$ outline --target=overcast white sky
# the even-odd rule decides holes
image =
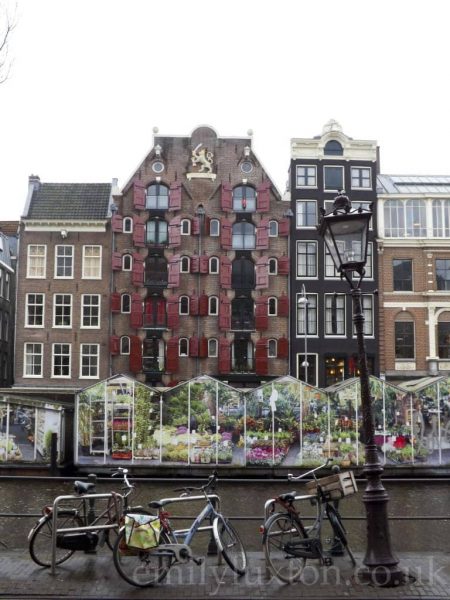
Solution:
[[[382,173],[450,174],[449,57],[448,29],[450,4],[447,0],[379,0],[375,3],[364,0],[213,0],[200,2],[180,0],[17,0],[17,26],[11,41],[10,54],[15,59],[9,80],[0,87],[0,220],[19,219],[24,205],[29,174],[37,174],[46,182],[107,182],[116,176],[122,186],[152,146],[152,128],[157,125],[161,134],[187,135],[200,124],[210,124],[220,136],[243,135],[253,128],[253,148],[282,192],[286,184],[291,137],[311,137],[321,133],[323,125],[332,117],[340,122],[346,134],[359,139],[376,139],[381,147]]]

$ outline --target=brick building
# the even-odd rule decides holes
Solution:
[[[402,379],[428,375],[447,374],[450,370],[450,176],[397,176],[379,175],[378,180],[378,230],[379,234],[380,346],[380,372],[390,379]]]
[[[111,222],[114,234],[111,349],[113,357],[113,372],[131,372],[140,380],[152,385],[170,385],[204,373],[238,385],[257,385],[261,380],[286,374],[288,369],[288,249],[289,219],[284,215],[287,207],[252,148],[252,138],[220,138],[210,127],[199,127],[189,136],[163,136],[155,134],[153,147],[119,195],[114,196],[116,210]]]

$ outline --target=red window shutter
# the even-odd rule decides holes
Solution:
[[[289,273],[289,268],[290,264],[289,257],[283,255],[278,258],[278,274],[281,275],[288,275]]]
[[[119,213],[114,213],[111,219],[111,227],[113,232],[115,233],[119,233],[123,231],[123,216],[118,214]]]
[[[256,236],[256,249],[258,250],[267,249],[269,246],[269,219],[262,219],[259,226],[257,227]]]
[[[231,340],[224,338],[219,338],[218,359],[218,368],[219,374],[225,374],[231,372]]]
[[[180,255],[174,255],[169,259],[168,268],[168,283],[167,287],[170,288],[179,287],[180,281]]]
[[[268,298],[265,296],[260,296],[256,298],[255,315],[255,328],[260,331],[266,330],[268,327]]]
[[[221,288],[226,289],[231,289],[232,264],[230,259],[226,256],[222,255],[220,258],[220,275],[219,273],[220,280],[220,284]]]
[[[221,195],[221,207],[222,211],[227,212],[232,212],[232,186],[229,184],[222,184]]]
[[[169,223],[168,231],[169,245],[171,247],[179,247],[181,244],[181,217],[177,216],[172,219]]]
[[[229,298],[224,294],[220,294],[219,315],[219,329],[224,330],[231,328],[231,302]]]
[[[232,226],[231,222],[223,218],[220,220],[221,224],[221,245],[223,249],[227,250],[231,250],[232,246]]]
[[[131,372],[135,374],[138,373],[142,370],[142,342],[138,336],[130,336],[130,347],[129,368]]]
[[[192,234],[195,235],[199,235],[200,233],[200,221],[199,217],[194,217],[194,219],[192,221]]]
[[[200,269],[200,259],[199,255],[192,255],[190,261],[190,272],[193,273],[198,273]]]
[[[199,261],[199,272],[202,274],[208,274],[209,272],[209,258],[208,256],[204,254],[200,256]]]
[[[117,271],[122,269],[122,257],[120,252],[113,252],[112,257],[112,270]]]
[[[278,339],[277,348],[277,358],[286,359],[288,358],[289,352],[289,343],[287,338],[286,337],[282,337]]]
[[[285,236],[283,237],[289,236],[290,230],[290,219],[288,218],[284,218],[279,221],[278,226],[278,235],[281,236]]]
[[[169,210],[181,210],[181,196],[182,184],[177,182],[170,184],[169,203]]]
[[[130,324],[131,328],[138,328],[142,327],[143,323],[143,309],[141,296],[134,292],[131,296],[131,301]]]
[[[121,311],[121,294],[114,291],[111,295],[111,312],[114,313],[120,313]]]
[[[194,292],[190,297],[190,304],[189,308],[191,317],[192,316],[197,316],[199,313],[199,296]]]
[[[268,375],[268,341],[266,338],[262,338],[256,342],[255,353],[255,368],[256,374],[261,375]]]
[[[118,355],[120,350],[120,340],[119,336],[114,335],[110,337],[110,351],[111,355]]]
[[[284,317],[288,317],[289,315],[289,299],[287,295],[283,294],[278,300],[278,316]]]
[[[198,357],[199,355],[199,338],[195,336],[193,336],[189,338],[189,356],[194,357]]]
[[[159,326],[165,326],[166,324],[166,303],[164,298],[160,298],[157,300],[156,313],[156,325]]]
[[[143,184],[140,180],[133,183],[133,200],[134,208],[141,210],[145,209],[145,189]]]
[[[138,253],[134,253],[133,256],[132,282],[134,286],[143,286],[144,280],[144,265],[142,256]]]
[[[269,284],[268,263],[268,257],[264,256],[257,259],[255,268],[256,272],[256,284],[255,288],[258,289],[268,288]]]
[[[208,297],[204,292],[199,298],[199,310],[198,312],[199,316],[207,316],[208,314],[208,306],[209,302]]]
[[[256,210],[259,212],[269,212],[270,208],[270,191],[271,185],[270,181],[265,181],[257,187],[257,199]]]
[[[135,246],[140,247],[145,247],[145,226],[139,217],[133,216],[133,241]]]
[[[176,329],[179,325],[179,295],[170,295],[167,300],[167,326],[172,329]]]
[[[177,337],[173,337],[168,340],[167,344],[166,357],[166,373],[174,373],[178,372],[179,364],[178,348],[178,344],[179,338]]]
[[[204,358],[208,356],[208,339],[204,336],[200,338],[199,343],[199,350],[198,354],[199,358]]]

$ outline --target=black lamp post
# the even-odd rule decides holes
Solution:
[[[381,481],[383,468],[379,460],[377,449],[374,439],[375,431],[370,392],[368,367],[364,336],[364,317],[362,309],[360,285],[365,273],[364,268],[367,260],[368,230],[372,212],[361,207],[353,209],[349,199],[342,191],[334,200],[333,210],[326,214],[322,208],[318,227],[319,234],[323,237],[341,278],[345,278],[350,285],[353,302],[353,321],[356,333],[358,347],[363,425],[363,433],[365,445],[365,463],[363,470],[367,483],[363,499],[366,508],[367,524],[367,541],[366,554],[363,562],[366,567],[363,573],[363,577],[380,586],[390,587],[403,584],[405,579],[391,548],[387,509],[388,495]],[[354,272],[358,273],[359,279],[353,280],[352,276]]]

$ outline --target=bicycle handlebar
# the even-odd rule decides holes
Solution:
[[[126,487],[131,491],[135,486],[129,482],[128,475],[128,469],[120,467],[113,471],[111,476],[114,477],[120,475],[123,477],[123,480]]]
[[[186,495],[188,495],[194,490],[205,492],[217,482],[218,475],[217,471],[214,471],[213,474],[208,477],[207,483],[202,486],[198,487],[189,487],[177,488],[173,490],[176,492],[182,492]]]
[[[289,473],[288,476],[288,480],[291,481],[297,481],[315,473],[317,471],[328,466],[332,461],[333,463],[333,458],[329,457],[326,461],[326,462],[319,466],[305,473],[298,476],[294,476],[293,474]]]

